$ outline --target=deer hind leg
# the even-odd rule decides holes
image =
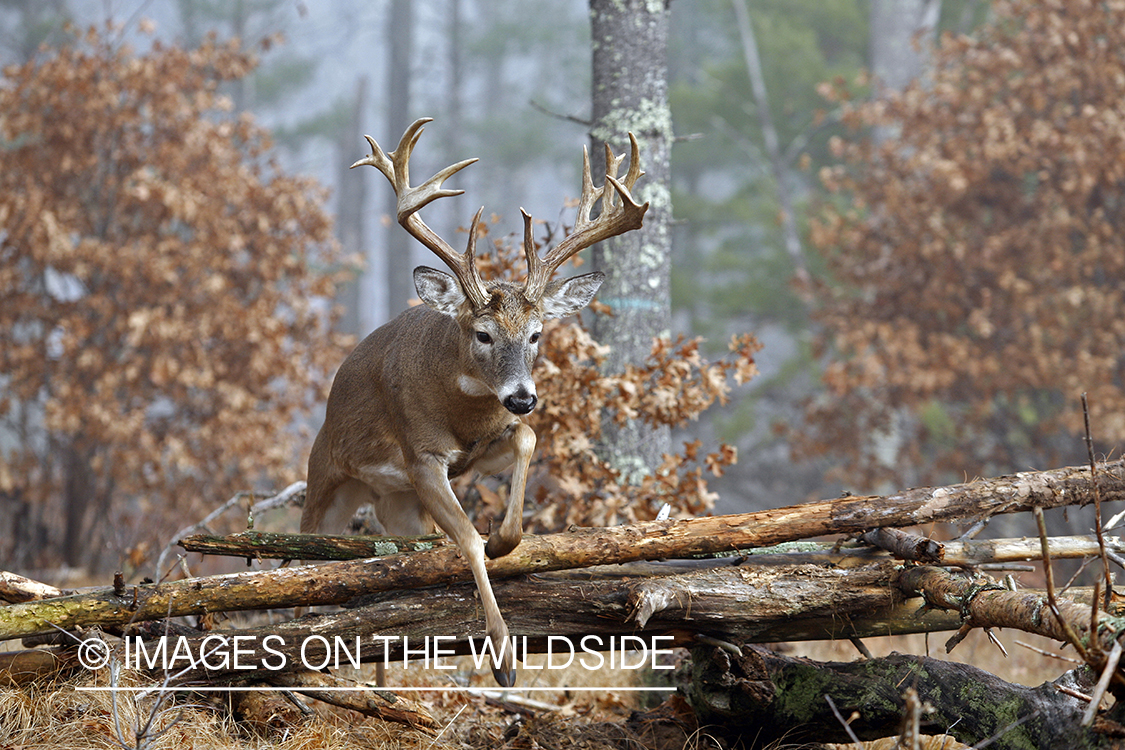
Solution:
[[[480,597],[485,619],[486,633],[491,642],[494,658],[493,673],[496,680],[502,687],[512,687],[515,683],[514,645],[510,641],[509,632],[498,607],[485,567],[484,542],[461,507],[448,481],[446,464],[433,457],[420,457],[410,470],[420,505],[436,523],[456,544],[470,565]]]
[[[333,534],[346,532],[350,521],[359,507],[374,500],[374,495],[368,486],[341,473],[327,471],[321,463],[310,460],[308,487],[300,523],[300,532],[305,533],[319,533],[323,529]],[[294,609],[294,617],[301,617],[308,611],[308,607],[299,606]]]
[[[328,505],[323,514],[317,530],[323,529],[326,533],[335,534],[341,534],[348,531],[350,522],[359,508],[366,504],[376,502],[376,496],[368,485],[356,479],[347,479],[339,484],[334,491]]]
[[[489,450],[473,465],[483,475],[497,473],[515,464],[505,515],[500,525],[492,530],[485,551],[488,558],[493,559],[506,555],[518,546],[522,537],[523,506],[529,465],[536,445],[535,432],[523,422],[516,422],[504,435],[489,446]]]
[[[387,535],[394,536],[416,536],[434,533],[435,523],[423,506],[417,493],[413,490],[378,495],[374,502],[375,514]]]

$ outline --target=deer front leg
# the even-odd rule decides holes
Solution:
[[[490,560],[508,554],[520,543],[522,536],[522,515],[528,469],[536,444],[535,432],[523,422],[516,422],[505,434],[490,446],[488,452],[477,461],[473,467],[483,475],[498,473],[514,463],[515,467],[504,517],[500,525],[491,531],[485,551]]]
[[[432,456],[419,456],[408,471],[422,505],[436,523],[455,543],[469,562],[480,597],[485,617],[486,633],[492,644],[493,654],[498,656],[493,665],[494,678],[503,687],[511,687],[515,685],[514,645],[510,642],[508,629],[495,599],[485,567],[484,542],[461,507],[448,481],[446,464]]]

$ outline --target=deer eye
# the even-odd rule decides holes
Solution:
[[[491,336],[487,332],[481,331],[477,331],[475,335],[479,343],[486,344],[490,344],[492,340]]]
[[[530,337],[530,343],[534,344],[539,341],[541,336],[541,332],[534,332]]]

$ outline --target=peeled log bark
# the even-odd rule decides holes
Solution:
[[[713,647],[692,648],[691,685],[684,687],[699,722],[708,734],[719,737],[733,746],[764,747],[773,742],[786,746],[809,742],[850,743],[824,696],[829,694],[843,717],[859,715],[849,726],[864,741],[898,735],[904,711],[903,691],[913,686],[922,701],[932,704],[934,711],[923,716],[923,733],[947,734],[970,746],[999,735],[988,747],[1003,750],[1057,750],[1061,748],[1120,748],[1122,740],[1080,726],[1087,703],[1057,690],[1060,685],[1088,693],[1095,679],[1086,669],[1072,670],[1057,680],[1032,688],[1011,684],[973,666],[913,655],[893,654],[888,657],[849,663],[824,663],[778,655],[760,647],[746,645],[740,658]]]
[[[704,555],[836,533],[855,533],[875,527],[902,526],[1025,511],[1034,506],[1046,508],[1093,502],[1089,468],[1073,467],[936,488],[914,489],[886,497],[849,497],[754,513],[673,521],[656,521],[620,527],[578,529],[560,534],[528,537],[510,554],[487,563],[491,578],[520,574],[615,563]],[[264,571],[129,587],[120,597],[108,588],[89,593],[0,607],[0,640],[47,632],[57,627],[68,629],[88,624],[110,625],[208,612],[336,604],[373,592],[451,583],[470,579],[469,568],[454,547],[446,546],[434,550],[384,558]],[[1125,499],[1125,459],[1100,465],[1098,479],[1103,502]]]
[[[63,592],[55,587],[5,571],[0,571],[0,601],[12,603],[31,601],[46,598],[61,596]]]

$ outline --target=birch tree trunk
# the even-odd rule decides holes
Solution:
[[[592,330],[598,341],[611,347],[605,366],[607,372],[621,372],[630,363],[642,363],[651,352],[653,337],[670,335],[670,266],[671,246],[670,151],[672,136],[671,116],[667,96],[667,49],[670,12],[666,3],[641,0],[590,0],[593,64],[591,163],[595,174],[604,174],[604,143],[609,143],[617,154],[628,150],[628,132],[632,132],[638,139],[644,175],[634,196],[650,203],[643,228],[594,247],[593,266],[608,275],[597,298],[612,309],[613,316],[596,316]],[[606,420],[602,427],[607,460],[621,470],[626,481],[637,481],[655,469],[670,446],[670,429],[636,422],[619,427]]]
[[[743,48],[743,53],[761,127],[763,140],[771,171],[776,187],[778,201],[781,212],[781,222],[786,251],[792,260],[798,277],[804,282],[808,279],[794,207],[794,201],[790,187],[790,171],[783,156],[770,104],[756,39],[750,15],[746,7],[746,0],[733,0],[732,4]]]
[[[871,71],[881,86],[891,90],[900,90],[913,80],[923,75],[941,10],[941,0],[871,0],[870,8],[869,57]],[[886,127],[879,126],[873,135],[878,142],[893,135]]]

